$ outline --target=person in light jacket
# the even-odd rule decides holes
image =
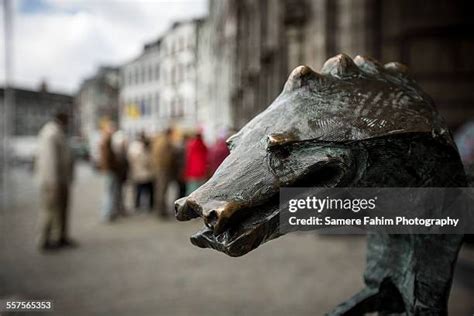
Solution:
[[[58,113],[53,120],[45,124],[39,133],[38,145],[38,150],[36,160],[36,169],[40,187],[40,195],[42,210],[42,224],[39,244],[40,250],[51,250],[63,247],[76,245],[68,236],[68,211],[70,196],[70,189],[73,178],[73,158],[67,142],[66,131],[68,123],[68,116],[64,113]]]
[[[152,166],[152,161],[150,143],[147,137],[143,133],[139,138],[130,144],[128,151],[128,157],[130,172],[130,179],[134,186],[135,190],[135,210],[139,211],[143,209],[143,196],[146,195],[147,199],[147,203],[146,207],[148,212],[152,211],[154,204],[154,176]]]

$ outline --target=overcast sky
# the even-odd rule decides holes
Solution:
[[[15,83],[23,87],[36,88],[44,78],[48,83],[50,90],[74,93],[83,79],[93,74],[99,65],[118,65],[136,56],[142,49],[144,43],[154,40],[168,28],[173,21],[195,17],[201,17],[207,15],[207,0],[13,0],[14,8],[14,43],[13,47]],[[4,80],[3,7],[2,9],[2,34],[0,50],[1,62],[0,72],[2,85]]]

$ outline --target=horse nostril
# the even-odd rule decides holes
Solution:
[[[175,201],[174,205],[175,211],[175,215],[178,220],[183,221],[189,220],[195,218],[199,216],[186,196]]]
[[[177,214],[182,211],[186,202],[186,196],[175,201],[174,205],[175,211],[175,215],[179,215]]]
[[[218,221],[218,214],[216,210],[211,210],[205,217],[205,223],[208,228],[213,229],[216,225]]]

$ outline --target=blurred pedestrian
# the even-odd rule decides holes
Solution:
[[[189,136],[186,132],[181,138],[179,142],[175,147],[176,172],[175,177],[176,182],[178,187],[177,197],[176,199],[186,196],[186,183],[184,174],[185,172],[185,160],[186,146]]]
[[[64,113],[58,113],[53,120],[45,124],[39,133],[39,137],[38,150],[36,164],[36,169],[40,186],[40,198],[43,211],[42,218],[43,216],[39,246],[41,250],[48,250],[57,249],[60,247],[76,245],[68,236],[68,211],[70,196],[70,188],[73,178],[73,161],[72,154],[68,146],[66,133],[68,124],[68,115]]]
[[[185,168],[185,172],[184,174],[186,182],[186,195],[190,194],[198,188],[206,181],[208,174],[208,150],[203,140],[200,132],[197,132],[195,136],[189,140],[186,146]]]
[[[169,217],[167,198],[168,189],[171,182],[175,180],[176,170],[176,164],[175,149],[172,138],[173,134],[173,130],[169,128],[163,133],[155,138],[152,149],[156,183],[156,207],[158,215],[163,218]]]
[[[226,141],[229,135],[228,131],[226,129],[222,129],[219,133],[218,137],[216,141],[209,151],[209,169],[211,175],[216,171],[219,166],[225,159],[230,153]]]
[[[104,172],[105,178],[105,188],[103,205],[102,210],[102,220],[105,222],[113,221],[119,213],[120,207],[120,202],[121,196],[120,189],[119,172],[120,174],[118,159],[112,147],[112,137],[116,130],[114,123],[110,122],[103,128],[102,137],[100,143],[100,154],[99,167]]]
[[[116,170],[118,185],[117,200],[117,215],[126,216],[127,214],[124,201],[124,193],[126,181],[127,180],[129,165],[128,167],[127,148],[128,144],[127,139],[123,131],[119,130],[112,134],[112,150],[115,156],[117,170]]]
[[[144,209],[143,204],[143,198],[146,197],[147,203],[146,208],[149,213],[152,210],[154,205],[154,175],[152,166],[151,145],[149,140],[143,132],[138,139],[130,144],[128,152],[128,158],[130,170],[130,179],[134,187],[134,194],[135,210],[138,211]]]

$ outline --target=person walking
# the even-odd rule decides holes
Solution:
[[[198,188],[206,181],[208,174],[208,150],[203,140],[200,132],[198,132],[193,138],[189,140],[186,146],[185,168],[185,172],[184,174],[186,182],[186,195],[190,194]]]
[[[101,216],[104,222],[110,222],[114,220],[118,214],[120,206],[120,192],[119,169],[116,155],[112,146],[112,137],[115,131],[115,126],[113,123],[109,123],[104,127],[102,137],[100,144],[100,152],[99,168],[104,172],[105,180],[105,190]]]
[[[168,188],[171,182],[175,179],[176,169],[175,149],[172,140],[173,130],[169,128],[162,134],[157,136],[153,144],[152,154],[156,180],[156,208],[158,216],[162,218],[167,218],[169,215],[167,199]]]
[[[68,115],[64,113],[58,113],[53,120],[45,124],[39,133],[38,146],[39,144],[36,160],[36,170],[39,182],[40,190],[40,197],[42,209],[42,221],[39,245],[40,250],[52,250],[67,246],[73,246],[77,244],[69,238],[68,229],[68,216],[70,196],[70,189],[73,179],[73,157],[67,142],[66,132],[68,124]]]
[[[127,216],[127,212],[125,207],[124,196],[125,185],[127,180],[129,165],[128,167],[127,148],[128,144],[127,139],[123,131],[119,130],[112,135],[111,144],[113,153],[114,153],[116,165],[116,171],[118,183],[117,204],[117,215],[122,216]]]
[[[176,168],[174,177],[177,185],[177,196],[175,200],[180,198],[186,196],[186,183],[184,175],[185,171],[186,145],[189,137],[188,134],[184,134],[178,143],[175,147],[175,162]]]
[[[142,133],[138,139],[131,143],[128,152],[128,158],[130,170],[130,179],[132,182],[134,187],[135,203],[135,210],[138,211],[143,209],[143,198],[146,194],[147,200],[147,209],[150,213],[154,205],[154,176],[152,166],[152,160],[150,142],[146,136]]]

